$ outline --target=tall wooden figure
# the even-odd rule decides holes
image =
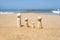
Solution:
[[[17,15],[17,27],[21,27],[21,14],[19,12]]]

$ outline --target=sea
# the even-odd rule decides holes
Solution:
[[[45,14],[56,15],[60,15],[60,13],[54,13],[51,11],[56,9],[0,9],[0,14],[12,14],[23,13],[36,13]]]

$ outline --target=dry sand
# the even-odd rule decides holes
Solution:
[[[51,15],[41,14],[27,13],[23,13],[22,16],[22,22],[23,26],[25,23],[24,24],[24,19],[26,16],[29,20],[29,23],[30,27],[28,28],[29,27],[24,27],[26,26],[18,28],[17,29],[16,21],[17,17],[16,14],[0,14],[0,40],[60,40],[60,16],[56,15]],[[31,26],[32,24],[31,23],[32,21],[35,22],[35,27],[39,26],[38,25],[37,21],[37,17],[40,17],[38,16],[42,17],[42,23],[43,29],[33,28]]]

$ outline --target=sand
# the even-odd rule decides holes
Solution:
[[[16,22],[18,21],[16,20],[17,18],[16,14],[0,14],[0,40],[60,40],[60,16],[59,15],[55,15],[43,14],[29,13],[23,13],[22,16],[22,25],[25,25],[24,17],[25,19],[27,17],[29,19],[29,23],[30,27],[22,26],[24,27],[17,28]],[[37,21],[38,23],[37,18],[38,17],[40,17],[38,16],[42,17],[42,25],[43,29],[41,29],[37,28],[38,24]],[[35,28],[32,28],[31,26],[32,24],[30,23],[35,22]]]

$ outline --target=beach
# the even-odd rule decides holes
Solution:
[[[60,16],[58,15],[52,15],[46,14],[32,13],[21,13],[21,21],[22,25],[25,25],[24,17],[25,19],[27,17],[28,18],[28,22],[30,27],[22,26],[24,27],[17,28],[17,15],[15,14],[0,14],[0,40],[60,40]],[[38,20],[37,22],[38,18],[36,17],[42,17],[42,27],[44,28],[41,29],[37,28],[38,24]],[[30,23],[35,22],[35,28],[32,28],[31,26],[32,24]]]

